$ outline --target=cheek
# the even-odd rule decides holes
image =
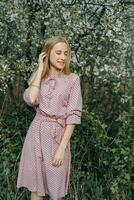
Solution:
[[[50,63],[54,63],[55,61],[55,57],[54,56],[50,56]]]
[[[65,56],[65,61],[67,61],[68,57],[69,56]]]
[[[50,56],[50,62],[54,63],[55,62],[57,61],[58,57],[57,55],[53,54],[51,55]]]

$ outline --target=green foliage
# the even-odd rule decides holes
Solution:
[[[15,107],[11,109],[9,114],[1,121],[2,125],[0,129],[0,141],[1,151],[0,160],[1,158],[0,170],[1,178],[0,176],[1,187],[2,189],[0,197],[6,199],[4,198],[11,199],[19,199],[18,197],[18,193],[16,190],[16,178],[18,170],[18,164],[20,156],[22,146],[24,142],[25,135],[31,119],[32,116],[33,118],[33,112],[28,110],[23,106],[18,106],[20,107]]]
[[[76,184],[80,183],[82,186],[83,194],[87,196],[87,199],[122,199],[132,199],[133,189],[134,186],[133,181],[133,175],[134,163],[133,159],[134,153],[134,137],[133,133],[134,127],[134,106],[127,112],[122,112],[112,123],[112,125],[108,123],[103,118],[102,120],[100,114],[92,112],[88,112],[88,109],[84,109],[82,125],[78,129],[74,137],[72,142],[73,160],[73,165],[75,169],[77,174],[82,174],[76,177],[81,178],[81,181],[76,181]],[[80,199],[84,199],[84,195],[83,198],[77,198]],[[128,187],[129,189],[129,196],[128,193]],[[118,126],[116,125],[118,121]],[[82,194],[82,191],[79,192]]]

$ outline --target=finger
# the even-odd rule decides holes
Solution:
[[[41,57],[43,58],[42,59],[46,58],[46,55],[45,55]]]
[[[44,62],[47,55],[46,54],[42,54],[42,56],[40,53],[39,60],[38,58],[39,62]]]
[[[62,165],[63,164],[63,160],[59,160],[57,165],[58,167]]]
[[[56,166],[58,162],[57,158],[56,160],[55,158],[52,163],[55,167]]]
[[[53,163],[54,166],[57,167],[61,164],[60,163],[59,160],[55,160]]]
[[[60,166],[60,162],[57,162],[56,165],[56,167],[59,167]]]
[[[57,166],[57,167],[63,164],[63,159],[58,159],[54,158],[52,162],[52,165]]]
[[[39,55],[39,59],[41,59],[45,57],[46,57],[47,54],[44,52]]]
[[[60,161],[58,160],[56,160],[56,166],[58,167],[60,163]]]
[[[62,165],[61,161],[60,161],[57,166],[58,167]]]
[[[55,165],[55,158],[52,162],[52,165]]]
[[[44,52],[41,52],[40,55],[42,55],[46,54],[45,50]]]
[[[42,57],[46,56],[47,54],[44,52],[42,55]]]
[[[54,165],[56,167],[58,163],[57,163],[56,159],[53,163],[53,167]]]
[[[45,52],[41,55],[43,57],[47,55]]]
[[[62,165],[64,161],[62,159],[61,163]]]

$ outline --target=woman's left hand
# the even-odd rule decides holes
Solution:
[[[53,160],[52,163],[53,166],[58,167],[63,164],[64,160],[64,156],[65,150],[59,146],[59,148],[57,150]]]

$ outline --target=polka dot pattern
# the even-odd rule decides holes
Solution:
[[[71,166],[71,158],[70,141],[66,148],[64,157],[64,161],[62,165],[58,167],[53,166],[52,163],[55,153],[62,139],[67,124],[81,124],[82,100],[79,75],[72,73],[69,75],[61,74],[55,75],[51,75],[46,79],[41,81],[40,93],[35,105],[32,105],[30,101],[29,94],[30,87],[25,90],[23,97],[27,104],[34,107],[36,110],[36,114],[28,129],[25,140],[23,146],[20,159],[18,176],[17,181],[17,188],[25,187],[31,191],[37,192],[39,196],[44,196],[47,194],[52,198],[50,199],[56,200],[63,197],[67,194],[70,176]]]

